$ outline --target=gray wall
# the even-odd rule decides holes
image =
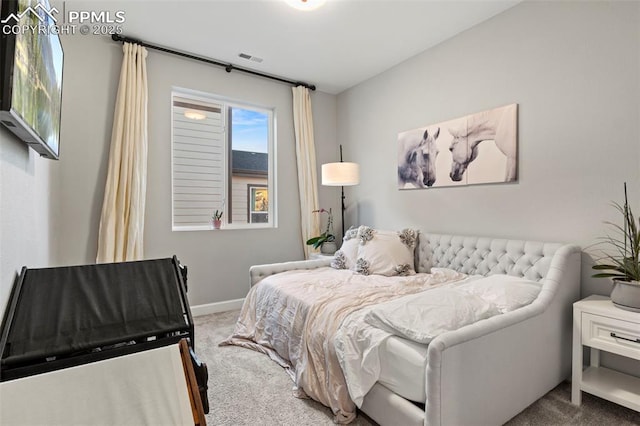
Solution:
[[[290,86],[237,73],[228,74],[224,70],[150,50],[147,61],[149,92],[149,138],[145,236],[145,258],[176,256],[189,267],[189,298],[192,306],[243,298],[249,287],[248,269],[251,265],[302,258],[302,245],[299,229],[300,216],[292,112],[292,95]],[[170,121],[170,96],[172,86],[194,89],[276,108],[278,229],[171,232]],[[106,38],[68,36],[63,39],[65,54],[65,81],[63,105],[63,156],[56,174],[58,216],[55,225],[55,236],[58,246],[55,262],[59,264],[75,264],[95,261],[98,228],[105,180],[115,96],[122,57],[122,47]],[[336,151],[335,122],[335,96],[318,93],[312,94],[317,132],[316,140],[320,159]]]
[[[23,266],[34,267],[42,267],[49,266],[51,259],[51,224],[54,213],[50,206],[51,167],[55,166],[54,162],[42,158],[2,126],[0,130],[0,317],[2,316],[16,275]]]
[[[361,163],[361,185],[349,189],[347,197],[357,200],[357,206],[349,211],[349,222],[385,228],[412,226],[435,232],[569,242],[589,247],[608,230],[603,221],[621,221],[609,202],[622,202],[622,184],[628,181],[630,201],[635,212],[640,211],[640,2],[525,2],[343,93],[338,96],[338,141],[347,144],[349,155]],[[518,183],[402,191],[397,190],[396,165],[396,139],[399,132],[463,116],[510,103],[519,103],[519,179]],[[583,255],[582,295],[610,292],[608,281],[591,278],[591,256]],[[618,367],[637,374],[639,364],[617,359]]]
[[[357,209],[350,211],[349,221],[382,227],[415,226],[435,232],[508,237],[577,243],[584,247],[590,245],[607,230],[603,220],[619,220],[609,201],[622,202],[623,181],[628,183],[635,212],[640,210],[640,2],[525,2],[343,93],[338,96],[338,141],[348,145],[348,153],[361,163],[362,184],[349,190],[349,196],[358,201]],[[515,183],[399,191],[396,182],[396,139],[399,132],[463,116],[510,103],[519,103],[519,181]],[[590,279],[589,257],[585,256],[583,271],[583,293],[609,292],[606,281]]]
[[[106,37],[78,36],[63,36],[62,41],[65,55],[63,91],[61,139],[61,156],[53,175],[53,200],[56,217],[54,224],[54,238],[57,249],[54,254],[54,265],[72,265],[96,262],[98,228],[105,183],[114,105],[122,53],[121,48]]]

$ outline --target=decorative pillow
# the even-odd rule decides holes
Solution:
[[[414,251],[417,241],[417,231],[410,229],[405,229],[399,232],[376,230],[363,225],[359,230],[358,235],[359,243],[355,271],[364,275],[374,274],[387,276],[406,275],[415,275],[414,264]]]
[[[365,315],[364,319],[368,324],[386,331],[392,334],[406,338],[416,342],[426,344],[442,333],[460,328],[464,326],[501,313],[496,306],[483,300],[479,297],[456,289],[446,288],[439,288],[403,297],[376,306]]]
[[[336,269],[354,269],[356,263],[359,241],[358,236],[359,228],[353,227],[353,226],[346,231],[340,250],[336,251],[331,266]]]
[[[526,278],[497,274],[467,282],[458,286],[459,289],[469,294],[475,295],[490,303],[494,304],[499,308],[502,313],[508,312],[531,303],[536,299],[541,289],[541,283],[525,279]]]

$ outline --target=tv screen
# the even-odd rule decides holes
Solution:
[[[50,7],[48,0],[1,0],[0,17],[0,26],[2,30],[0,45],[0,66],[2,90],[0,94],[0,121],[17,136],[45,158],[59,159],[63,58],[63,51],[58,33],[55,16],[57,10]]]

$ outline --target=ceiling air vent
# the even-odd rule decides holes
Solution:
[[[255,56],[244,53],[240,53],[238,56],[243,59],[252,61],[257,63],[261,63],[263,60],[264,59]]]

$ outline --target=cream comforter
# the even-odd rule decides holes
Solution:
[[[431,274],[420,274],[404,277],[363,276],[348,270],[339,270],[326,267],[317,269],[289,271],[266,277],[251,289],[246,298],[233,334],[220,345],[238,345],[262,352],[286,368],[296,385],[300,397],[308,396],[331,408],[337,423],[349,423],[356,417],[356,408],[350,397],[334,346],[334,337],[344,319],[352,313],[365,307],[463,279],[466,275],[447,269],[434,269]]]

